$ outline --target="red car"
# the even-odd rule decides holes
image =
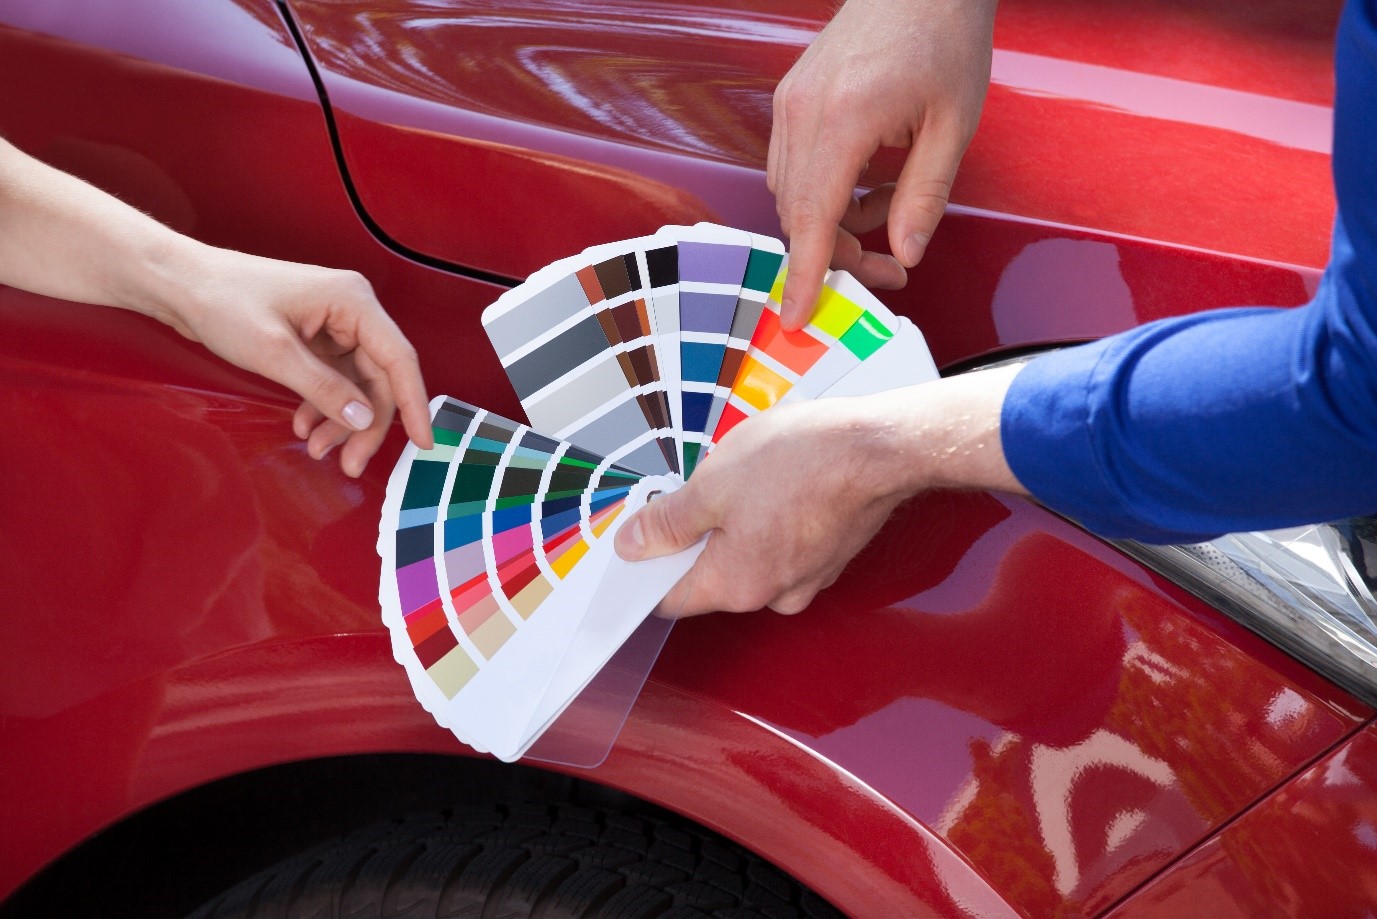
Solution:
[[[677,624],[609,758],[595,769],[508,766],[471,754],[416,704],[378,616],[375,538],[387,474],[402,445],[400,427],[360,481],[311,460],[289,431],[293,400],[148,319],[0,289],[0,539],[0,912],[9,915],[703,916],[793,916],[1361,916],[1377,910],[1377,655],[1358,643],[1305,637],[1327,607],[1371,603],[1361,549],[1372,537],[1362,526],[1313,531],[1341,572],[1327,583],[1249,569],[1244,550],[1156,549],[1107,543],[1029,502],[984,494],[934,493],[906,505],[838,582],[801,615],[716,615]],[[830,12],[827,2],[687,0],[0,0],[0,135],[214,245],[362,271],[419,350],[428,387],[517,418],[520,408],[478,324],[481,309],[536,268],[586,246],[704,220],[779,234],[763,175],[773,87]],[[946,217],[907,289],[885,300],[920,325],[944,374],[1114,332],[1154,318],[1222,305],[1305,303],[1324,265],[1334,204],[1328,175],[1335,1],[1004,0],[998,14],[992,90]],[[893,180],[900,152],[874,158],[867,184]],[[1263,557],[1300,557],[1307,543],[1271,542]],[[1320,598],[1303,614],[1282,581]]]

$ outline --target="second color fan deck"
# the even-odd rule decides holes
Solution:
[[[830,272],[809,325],[797,332],[783,331],[778,314],[787,260],[779,240],[702,223],[597,247],[547,266],[485,310],[482,322],[531,422],[525,426],[443,396],[431,403],[435,448],[423,452],[408,444],[389,482],[377,546],[384,562],[380,598],[396,658],[406,669],[419,702],[462,741],[507,761],[518,758],[568,706],[695,560],[703,545],[651,562],[625,563],[612,551],[612,535],[652,494],[677,489],[724,435],[743,420],[776,404],[830,396],[861,395],[932,380],[938,375],[922,336],[907,318],[896,317],[846,272]]]

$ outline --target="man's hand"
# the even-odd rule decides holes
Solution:
[[[158,318],[232,362],[287,386],[305,399],[294,415],[294,430],[318,459],[343,442],[339,465],[350,476],[359,476],[382,442],[398,407],[410,438],[423,449],[433,445],[425,392],[414,350],[378,302],[368,281],[357,273],[271,259],[208,246],[176,233],[107,193],[33,159],[0,138],[0,282],[61,299],[135,310]]]
[[[310,454],[319,460],[341,443],[340,466],[347,475],[358,476],[382,443],[398,407],[410,438],[422,448],[432,446],[427,401],[415,351],[379,303],[368,281],[357,273],[281,261],[195,244],[196,256],[177,289],[195,292],[188,301],[170,300],[167,309],[154,314],[229,361],[281,383],[304,398],[293,417],[293,431],[307,443]]]
[[[661,603],[660,614],[676,618],[718,610],[743,612],[767,606],[781,613],[797,613],[837,578],[852,557],[869,541],[896,505],[910,495],[931,487],[993,488],[1024,493],[1005,463],[999,439],[999,411],[1016,366],[976,373],[861,398],[834,399],[772,408],[733,428],[680,491],[658,498],[643,508],[616,534],[616,549],[622,557],[633,560],[671,554],[691,545],[706,532],[712,534],[698,562]]]
[[[828,266],[848,270],[870,287],[899,288],[906,282],[906,269],[917,265],[944,210],[957,167],[975,130],[989,82],[995,0],[849,0],[778,85],[766,178],[776,197],[782,227],[790,240],[790,269],[782,300],[784,326],[794,330],[807,323]],[[872,155],[881,146],[910,149],[897,183],[881,187],[855,200],[853,192]],[[863,252],[856,237],[887,222],[892,255]]]
[[[705,532],[714,531],[694,568],[663,601],[659,609],[667,616],[688,616],[717,610],[743,612],[767,606],[781,613],[797,613],[838,576],[846,562],[863,547],[904,494],[891,483],[871,476],[876,433],[864,413],[855,411],[858,400],[829,400],[811,404],[774,408],[734,428],[678,492],[653,500],[617,533],[618,552],[628,558],[654,557],[687,548]]]

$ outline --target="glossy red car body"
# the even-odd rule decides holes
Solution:
[[[678,625],[609,759],[579,777],[670,808],[745,844],[855,916],[1351,916],[1377,902],[1377,738],[1372,709],[1109,546],[1029,503],[979,494],[935,494],[910,503],[805,615],[712,616]],[[478,326],[478,313],[516,278],[587,245],[704,219],[778,233],[763,175],[772,87],[826,18],[824,2],[589,0],[142,0],[133,4],[0,0],[0,133],[25,150],[108,189],[178,229],[219,245],[362,271],[420,350],[428,386],[519,418],[519,408]],[[47,867],[51,873],[151,809],[171,810],[217,780],[298,762],[345,774],[358,756],[433,753],[457,776],[476,762],[415,703],[377,616],[374,542],[380,502],[400,430],[359,482],[311,460],[289,434],[290,399],[149,320],[0,289],[0,398],[7,429],[0,465],[0,900]],[[1327,163],[1335,2],[1004,0],[998,15],[993,88],[946,217],[907,290],[885,299],[921,325],[942,368],[1108,333],[1157,317],[1220,305],[1304,303],[1324,262],[1333,203]],[[868,182],[893,178],[900,156],[877,155]],[[177,844],[197,845],[219,829],[198,823]]]

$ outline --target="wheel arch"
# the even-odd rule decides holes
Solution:
[[[981,876],[934,834],[854,776],[757,718],[654,680],[648,682],[610,758],[595,770],[549,769],[459,755],[465,748],[434,726],[414,702],[376,635],[339,635],[237,649],[190,667],[169,683],[163,717],[149,727],[141,774],[130,773],[136,801],[51,862],[17,891],[0,914],[23,915],[23,910],[96,895],[101,915],[150,915],[175,899],[176,908],[334,834],[429,807],[523,800],[596,804],[626,809],[663,807],[740,843],[851,914],[956,915],[1009,911]],[[193,713],[171,703],[185,694],[198,698]],[[62,912],[84,914],[78,902]],[[179,769],[158,768],[176,760]]]

